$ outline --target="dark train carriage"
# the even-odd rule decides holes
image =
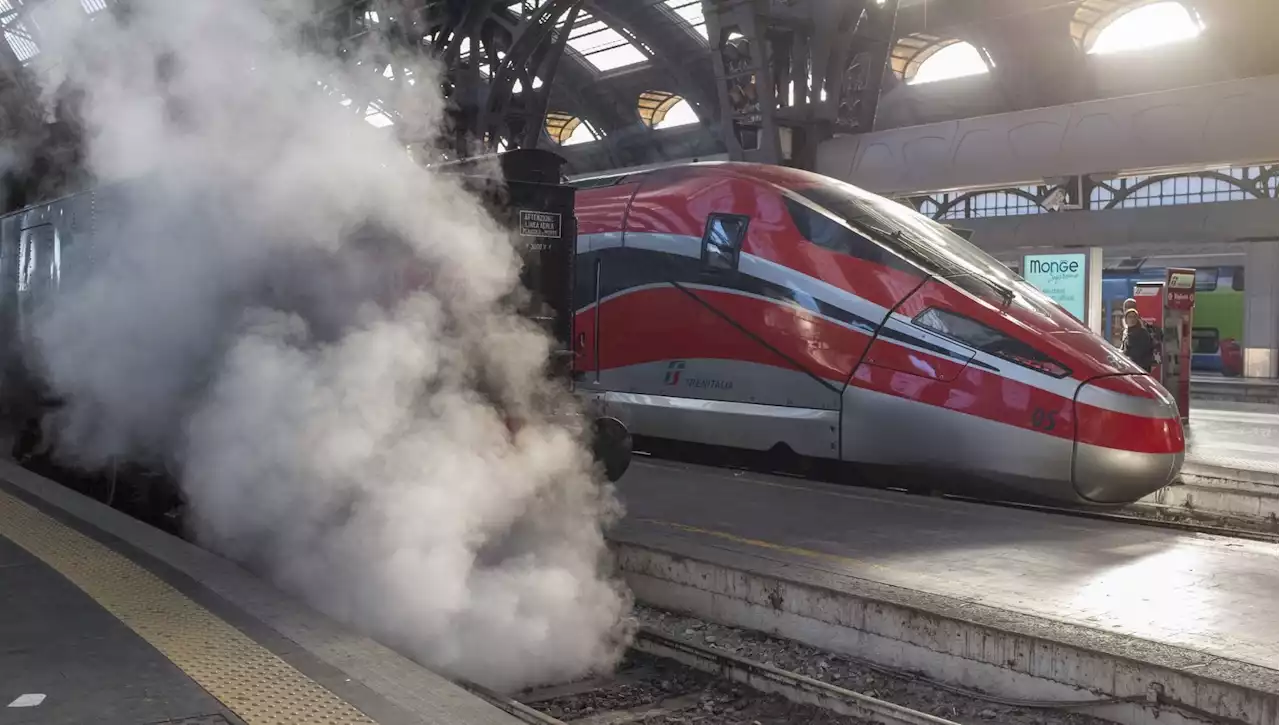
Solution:
[[[47,394],[31,371],[36,365],[29,358],[33,349],[27,342],[34,318],[68,277],[86,268],[76,258],[91,255],[94,192],[84,192],[20,210],[0,219],[0,337],[4,342],[0,349],[0,414],[6,422],[27,420],[50,402]]]
[[[13,455],[20,461],[40,454],[49,446],[40,433],[40,420],[57,402],[33,372],[39,368],[28,340],[33,320],[59,288],[87,272],[100,255],[94,244],[119,233],[118,222],[139,199],[133,191],[144,188],[143,182],[127,182],[102,187],[27,208],[0,218],[0,337],[0,421],[14,437]],[[545,326],[557,342],[552,374],[562,376],[571,386],[573,324],[572,301],[573,266],[576,244],[575,189],[560,183],[559,170],[565,161],[553,153],[529,150],[437,166],[435,172],[461,175],[467,188],[482,196],[490,212],[524,242],[522,281],[529,294],[527,313]],[[610,481],[619,478],[627,468],[631,457],[630,438],[625,427],[615,419],[594,415],[594,452]],[[154,492],[149,482],[147,491],[133,493],[132,499],[151,497]]]

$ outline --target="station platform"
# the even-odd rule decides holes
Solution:
[[[1273,379],[1231,377],[1209,374],[1192,375],[1190,393],[1193,401],[1200,400],[1219,400],[1235,402],[1247,402],[1277,404],[1280,381]]]
[[[1193,399],[1187,427],[1187,454],[1177,481],[1145,498],[1131,508],[1136,512],[1144,511],[1161,516],[1196,519],[1216,524],[1275,533],[1280,525],[1280,415],[1276,404]]]
[[[497,707],[369,639],[351,633],[215,555],[159,531],[5,461],[0,461],[0,724],[202,725],[457,724],[507,725],[520,722]]]
[[[1276,722],[1279,558],[1274,544],[872,490],[659,461],[639,461],[618,483],[628,514],[612,537],[628,581],[640,600],[745,627],[772,631],[818,646],[1007,696],[1078,700],[1105,696],[1118,701],[1091,713],[1121,722],[1155,722],[1160,716],[1132,699],[1166,697],[1238,723]],[[1161,723],[1202,722],[1165,711]]]
[[[1270,473],[1273,478],[1280,469],[1280,408],[1273,404],[1224,401],[1194,400],[1191,405],[1187,435],[1188,450],[1185,462],[1199,466],[1209,466],[1246,472]]]

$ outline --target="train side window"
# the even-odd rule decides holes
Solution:
[[[947,310],[930,307],[919,314],[911,321],[916,325],[950,338],[970,347],[1057,378],[1062,378],[1072,374],[1070,369],[1028,344],[971,318]]]
[[[1219,332],[1218,328],[1198,327],[1193,327],[1192,332],[1192,352],[1195,354],[1214,354],[1219,352],[1220,347]]]
[[[23,230],[19,241],[18,288],[19,293],[37,294],[49,286],[58,284],[60,274],[61,252],[58,236],[53,226],[48,223]]]
[[[724,214],[710,214],[708,218],[702,242],[702,263],[705,270],[730,271],[737,269],[739,253],[747,228],[748,220],[745,216]]]

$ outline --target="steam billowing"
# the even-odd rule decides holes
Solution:
[[[131,179],[99,193],[96,215],[116,219],[90,249],[70,243],[62,254],[64,293],[39,325],[39,352],[47,379],[66,404],[53,423],[66,454],[91,467],[118,455],[160,463],[180,473],[200,541],[256,568],[318,607],[439,668],[501,688],[571,676],[612,664],[624,642],[625,594],[607,574],[602,531],[617,506],[591,479],[589,459],[575,430],[554,413],[571,403],[542,377],[551,342],[503,304],[517,284],[518,261],[508,236],[452,180],[424,172],[389,134],[378,132],[324,91],[331,85],[358,99],[386,95],[377,71],[301,52],[294,43],[297,20],[311,13],[309,2],[133,0],[128,16],[87,15],[78,0],[49,0],[42,15],[44,88],[82,88],[90,170],[102,182]],[[424,133],[439,125],[443,109],[429,68],[419,67],[411,100]],[[413,294],[389,295],[412,258],[430,282]],[[511,435],[499,407],[528,421]]]

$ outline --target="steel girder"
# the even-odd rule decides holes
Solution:
[[[890,0],[703,0],[720,103],[720,123],[731,158],[812,168],[817,145],[836,132],[857,133],[872,129],[892,39],[898,1]]]

